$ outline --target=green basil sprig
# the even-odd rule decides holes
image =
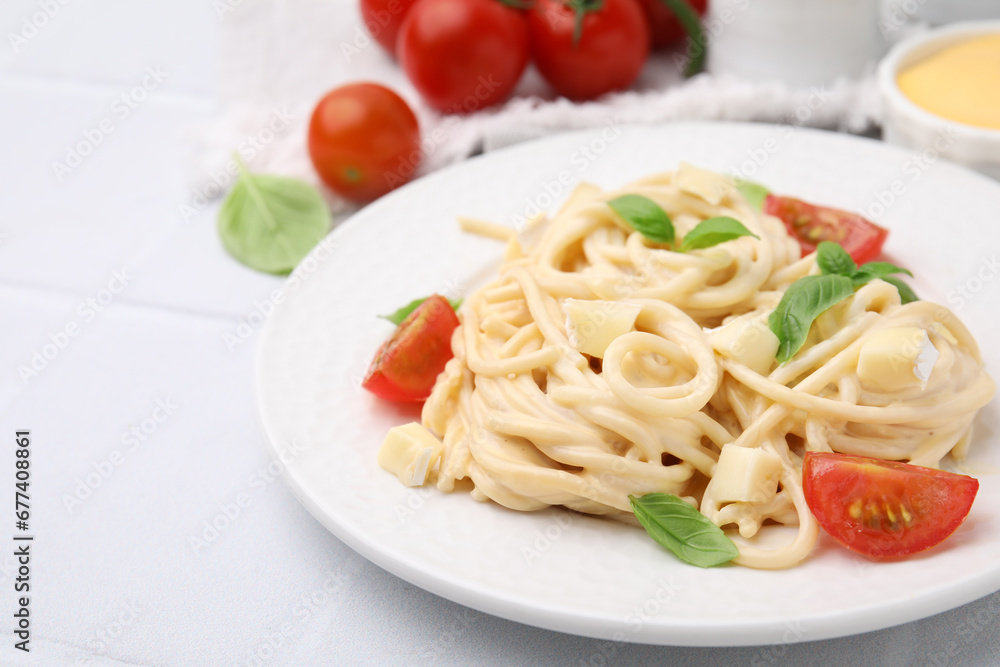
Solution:
[[[766,187],[758,183],[746,180],[738,180],[736,187],[737,189],[754,209],[758,211],[763,211],[764,203],[770,192]]]
[[[239,177],[220,208],[217,219],[217,228],[223,245],[232,256],[245,265],[260,271],[277,274],[287,274],[304,258],[329,231],[331,223],[328,207],[319,192],[310,185],[300,180],[270,175],[251,174],[238,157]]]
[[[919,298],[910,286],[897,277],[893,276],[882,276],[881,279],[886,282],[896,287],[900,295],[902,304],[905,304],[920,300]]]
[[[719,216],[704,220],[694,227],[683,239],[679,249],[681,253],[691,250],[712,247],[724,242],[748,235],[758,239],[760,238],[752,233],[739,221],[728,216]]]
[[[723,531],[695,508],[675,495],[660,493],[652,493],[641,497],[629,496],[629,500],[635,516],[651,537],[685,562],[702,567],[709,567],[727,562],[740,555],[737,547]]]
[[[851,278],[857,270],[857,265],[847,252],[837,243],[823,241],[817,246],[816,255],[817,265],[823,274],[845,276]]]
[[[645,196],[633,194],[626,194],[609,201],[608,205],[625,221],[649,240],[670,246],[674,246],[675,236],[675,229],[669,216],[657,203]],[[690,230],[676,250],[680,252],[711,247],[744,236],[759,238],[736,219],[726,216],[720,216],[704,220]]]
[[[848,253],[838,243],[823,241],[817,245],[817,263],[823,274],[838,275],[849,277],[857,288],[875,279],[883,279],[891,274],[902,273],[912,277],[912,273],[906,269],[887,262],[869,262],[858,267]]]
[[[906,269],[887,262],[869,262],[859,267],[851,275],[852,280],[856,286],[861,286],[875,279],[884,279],[891,274],[900,273],[904,273],[912,278],[912,273]]]
[[[671,220],[665,211],[657,203],[645,196],[633,194],[625,194],[609,201],[608,205],[620,216],[634,228],[651,241],[669,245],[673,244],[675,237],[675,231]]]
[[[430,297],[423,297],[412,301],[406,305],[387,315],[379,315],[378,317],[388,320],[398,326],[418,307]],[[456,312],[462,303],[462,299],[448,299],[452,307]]]
[[[774,312],[769,317],[769,327],[779,340],[779,347],[775,356],[780,363],[784,363],[797,353],[805,342],[812,324],[818,316],[831,307],[853,295],[854,287],[850,278],[840,275],[805,276],[792,284],[786,291]]]
[[[825,241],[818,244],[816,252],[816,262],[823,275],[803,277],[791,285],[786,291],[774,312],[769,316],[769,327],[779,340],[779,347],[775,357],[781,363],[786,362],[797,353],[805,342],[812,324],[818,316],[834,305],[853,295],[856,288],[860,287],[875,279],[882,279],[897,287],[904,304],[918,299],[910,287],[891,274],[902,273],[912,276],[910,271],[887,262],[870,262],[858,267],[848,253],[837,243]]]

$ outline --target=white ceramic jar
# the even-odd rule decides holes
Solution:
[[[711,0],[705,23],[708,46],[708,71],[754,81],[779,81],[798,86],[822,84],[843,76],[856,78],[873,66],[886,51],[886,43],[879,29],[879,0]]]

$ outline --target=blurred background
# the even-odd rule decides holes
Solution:
[[[283,467],[263,453],[252,392],[254,345],[283,270],[265,272],[221,241],[215,224],[222,200],[236,179],[238,154],[249,171],[299,179],[316,188],[330,208],[332,227],[384,190],[478,154],[565,130],[698,119],[767,122],[864,135],[921,150],[955,122],[899,96],[890,50],[963,21],[1000,21],[1000,4],[992,0],[718,0],[690,3],[701,30],[670,23],[661,6],[633,0],[578,3],[585,17],[579,43],[607,28],[621,47],[579,63],[565,60],[574,10],[547,0],[529,10],[510,9],[459,32],[481,45],[505,39],[492,69],[441,82],[444,70],[472,59],[432,48],[438,21],[428,8],[425,30],[403,27],[402,16],[436,0],[365,2],[354,0],[218,0],[133,3],[122,0],[6,0],[0,14],[5,46],[0,49],[0,188],[6,209],[0,220],[0,306],[5,314],[0,347],[0,421],[6,430],[3,462],[13,462],[13,431],[31,429],[32,448],[32,654],[16,651],[9,621],[1,626],[0,664],[89,665],[243,664],[633,664],[650,661],[755,664],[882,662],[893,664],[993,664],[1000,647],[1000,599],[997,594],[943,615],[859,637],[767,647],[688,649],[628,645],[563,635],[492,617],[424,592],[367,562],[326,531],[279,481]],[[377,174],[375,189],[362,191],[329,175],[325,137],[375,138],[390,132],[309,126],[329,92],[364,80],[396,93],[420,129],[388,153],[394,179]],[[1000,130],[959,124],[954,159],[990,175],[1000,161]],[[10,549],[0,559],[0,615],[13,617],[15,563]],[[399,60],[377,39],[394,24],[409,35],[394,41]],[[381,149],[361,141],[352,148],[367,156]],[[504,21],[517,23],[506,37],[494,33]],[[897,50],[894,67],[905,68],[907,52]],[[1000,34],[996,23],[969,29]]]

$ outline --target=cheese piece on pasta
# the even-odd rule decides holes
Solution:
[[[598,199],[602,193],[601,189],[596,185],[586,182],[581,182],[576,186],[560,209],[558,214],[561,215],[574,208]]]
[[[891,392],[913,387],[926,385],[939,354],[924,329],[917,327],[893,327],[874,332],[865,341],[860,351],[857,369],[859,378],[865,386],[874,389]]]
[[[681,190],[698,197],[713,206],[719,206],[726,194],[734,188],[733,183],[723,175],[682,162],[676,172],[675,183]]]
[[[421,486],[426,481],[428,472],[432,470],[442,455],[443,446],[440,440],[417,421],[404,425],[391,428],[387,434],[378,453],[378,464],[384,469],[396,475],[405,486]]]
[[[715,473],[710,482],[710,492],[719,502],[767,502],[775,496],[782,469],[782,462],[779,456],[761,449],[728,445],[723,447],[717,465]]]
[[[581,352],[602,359],[609,344],[618,337],[633,330],[636,319],[642,309],[640,305],[616,302],[567,299],[563,307],[567,317],[566,325],[571,344]]]
[[[941,336],[953,346],[958,346],[959,342],[948,328],[939,322],[933,322],[929,328]]]
[[[710,332],[710,339],[714,349],[723,356],[743,364],[760,375],[767,375],[774,361],[780,342],[764,320],[752,316],[741,316]]]

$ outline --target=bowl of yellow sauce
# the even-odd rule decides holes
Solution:
[[[912,37],[894,47],[880,64],[878,78],[883,105],[883,135],[886,142],[914,149],[922,153],[927,165],[941,157],[963,164],[1000,180],[1000,20],[954,24]]]

